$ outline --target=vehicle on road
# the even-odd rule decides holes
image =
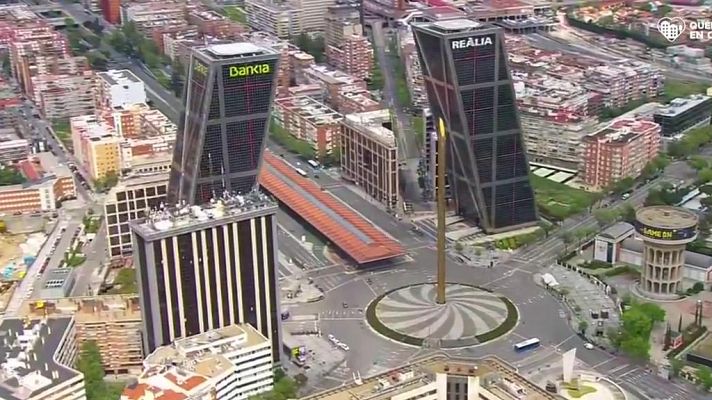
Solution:
[[[627,193],[623,193],[621,197],[622,200],[626,200],[630,198],[631,194],[630,192],[625,192]]]
[[[290,315],[289,311],[285,311],[281,313],[281,318],[283,321],[289,319]]]
[[[524,351],[535,348],[539,346],[540,346],[540,340],[537,338],[531,338],[524,341],[515,344],[514,347],[515,351],[519,352]]]
[[[591,343],[585,343],[583,347],[587,349],[590,350],[594,349],[594,345]]]
[[[307,175],[307,174],[303,169],[299,168],[295,168],[296,172],[300,174],[301,176],[306,177]]]
[[[319,168],[319,163],[317,161],[313,160],[308,160],[307,163],[313,168]]]
[[[344,343],[340,343],[339,342],[338,347],[345,351],[349,351],[350,350],[349,346]]]

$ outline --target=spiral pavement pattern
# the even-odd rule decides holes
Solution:
[[[436,304],[436,285],[431,282],[398,289],[385,295],[376,305],[375,314],[380,322],[393,331],[415,338],[433,340],[453,340],[468,339],[490,331],[501,325],[507,317],[507,305],[499,298],[493,294],[469,285],[450,283],[446,286],[446,304]]]

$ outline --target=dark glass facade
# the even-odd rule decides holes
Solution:
[[[657,111],[654,115],[654,122],[658,123],[661,127],[661,134],[666,137],[672,137],[680,133],[697,126],[708,125],[712,114],[712,98],[706,97],[701,99],[686,99],[681,101],[696,101],[699,103],[682,111],[676,112],[674,108]]]
[[[451,192],[459,214],[477,222],[486,232],[499,232],[534,224],[538,220],[533,193],[528,174],[529,169],[522,137],[513,88],[508,67],[502,32],[499,28],[484,26],[473,28],[474,22],[466,21],[457,29],[457,22],[446,24],[436,23],[414,24],[414,33],[432,113],[436,122],[441,118],[445,121],[448,141],[447,168]]]
[[[256,52],[217,57],[208,49],[195,50],[191,60],[184,99],[185,111],[181,121],[175,147],[169,187],[169,201],[174,204],[183,201],[189,204],[201,204],[221,195],[226,191],[238,193],[248,192],[256,185],[257,175],[268,127],[268,120],[274,93],[278,55],[272,51]]]

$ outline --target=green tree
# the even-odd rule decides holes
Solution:
[[[692,155],[688,161],[687,160],[688,165],[694,169],[699,171],[709,167],[709,162],[707,158],[699,155]]]
[[[613,222],[620,216],[620,212],[616,209],[604,208],[600,208],[593,211],[594,217],[600,226],[606,226]]]
[[[459,242],[456,242],[454,246],[455,250],[459,252],[463,251],[464,247],[463,244],[458,241]]]
[[[588,322],[584,320],[580,320],[578,324],[578,328],[579,332],[584,336],[588,328]]]
[[[675,377],[679,376],[680,373],[684,365],[684,364],[680,359],[676,358],[671,358],[670,361],[670,371],[672,376]]]
[[[640,310],[651,319],[652,323],[661,322],[665,321],[666,311],[656,304],[652,303],[643,303],[639,305]]]
[[[635,181],[632,177],[628,177],[618,181],[611,185],[610,191],[616,194],[621,194],[626,192],[632,189],[635,185]]]
[[[710,168],[704,168],[698,172],[696,182],[699,184],[704,184],[708,183],[712,181],[712,169]]]
[[[102,364],[101,354],[98,346],[95,341],[88,341],[82,344],[76,366],[79,371],[83,373],[84,377],[87,399],[91,400],[96,399],[96,400],[103,399],[106,391],[106,386],[103,379],[105,375]]]
[[[73,28],[77,26],[77,25],[74,19],[70,17],[68,17],[64,19],[65,26],[68,28]]]
[[[695,376],[699,385],[707,392],[712,388],[712,370],[708,367],[704,366],[697,369]]]
[[[2,59],[2,69],[5,75],[10,76],[12,72],[11,62],[9,52],[7,52],[3,54]]]
[[[646,338],[638,336],[631,336],[623,339],[620,343],[620,349],[626,354],[632,358],[642,361],[646,361],[649,360],[650,354],[650,343]]]
[[[643,312],[637,307],[633,306],[622,315],[622,321],[623,331],[626,338],[631,337],[641,337],[648,338],[654,323],[651,318]]]
[[[568,232],[564,232],[561,236],[562,240],[564,243],[566,248],[576,240],[574,233],[567,231]]]

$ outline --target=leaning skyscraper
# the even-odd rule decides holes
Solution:
[[[530,183],[528,166],[502,32],[499,28],[469,20],[444,21],[412,24],[432,113],[435,120],[442,118],[446,123],[448,146],[448,180],[459,215],[476,221],[488,234],[533,225],[538,221],[533,191]]]
[[[247,193],[255,186],[269,122],[269,114],[273,100],[276,70],[279,54],[273,50],[259,47],[248,42],[209,46],[193,52],[187,73],[184,101],[185,108],[175,146],[170,180],[168,202],[173,203],[202,204],[226,191],[234,193]]]

